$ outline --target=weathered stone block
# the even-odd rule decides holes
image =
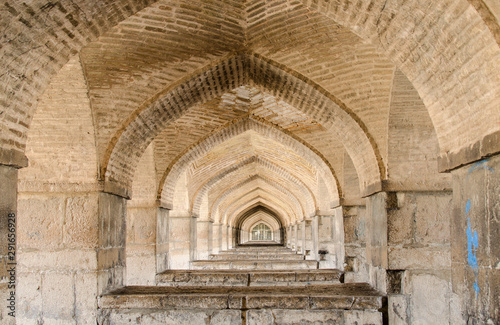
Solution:
[[[253,296],[249,295],[247,298],[247,308],[251,309],[268,308],[281,308],[292,309],[309,308],[309,296],[302,296],[298,295],[290,296],[270,295],[266,296],[261,295],[257,296]]]
[[[157,209],[153,207],[151,208],[129,208],[127,211],[127,217],[129,222],[127,224],[128,231],[127,232],[127,243],[136,243],[141,244],[156,243],[156,223]]]
[[[368,311],[356,311],[350,310],[344,312],[344,324],[348,324],[371,325],[382,325],[382,315],[380,312],[367,310]]]
[[[218,310],[220,311],[215,311],[211,316],[210,321],[210,325],[238,325],[242,324],[241,315],[241,311],[239,310]]]
[[[64,273],[57,273],[46,273],[42,275],[42,285],[41,287],[43,303],[43,317],[46,321],[70,324],[75,324],[74,314],[75,298],[73,275]]]
[[[388,295],[388,312],[389,324],[394,325],[409,325],[410,317],[408,314],[408,310],[407,297],[404,295]]]
[[[96,194],[89,194],[89,195],[77,197],[68,197],[66,201],[65,212],[65,216],[63,230],[63,241],[65,247],[86,248],[94,248],[97,246],[98,238],[98,198]]]
[[[268,309],[262,309],[258,310],[250,310],[246,311],[246,324],[249,325],[258,325],[271,324],[275,324],[274,319],[274,317],[272,311]]]
[[[86,250],[70,249],[72,250],[50,251],[20,251],[18,255],[18,264],[19,268],[25,271],[50,271],[55,270],[68,272],[72,271],[87,270],[95,270],[97,266],[97,255],[95,250],[88,249]]]
[[[408,281],[408,292],[411,296],[410,306],[409,307],[411,314],[412,324],[449,324],[450,311],[449,306],[450,288],[449,281],[443,279],[431,274],[414,274],[407,277]]]
[[[98,292],[97,283],[97,273],[95,272],[78,272],[74,275],[75,279],[75,308],[74,306],[75,319],[78,325],[93,325],[96,323],[97,313],[97,296]]]
[[[29,195],[20,195],[18,203],[18,236],[19,248],[54,249],[61,247],[63,238],[63,230],[65,203],[65,197],[61,196]]]
[[[416,229],[415,238],[418,243],[427,244],[440,244],[449,243],[450,237],[450,213],[452,206],[452,197],[450,192],[439,193],[433,191],[431,195],[416,195]]]
[[[42,282],[42,275],[37,272],[24,272],[17,274],[16,299],[16,318],[22,322],[27,324],[30,323],[36,323],[42,320],[42,292],[41,288]]]
[[[405,194],[402,200],[402,205],[397,209],[393,209],[388,211],[387,218],[388,243],[391,245],[402,244],[408,244],[413,242],[414,238],[414,223],[415,213],[416,207],[414,202],[412,196]]]
[[[443,247],[433,247],[411,248],[390,247],[388,250],[389,266],[390,269],[447,269],[451,267],[451,259],[449,247],[445,246]]]

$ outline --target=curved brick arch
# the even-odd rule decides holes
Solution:
[[[355,4],[349,0],[327,1],[301,0],[303,4],[311,10],[323,14],[367,40],[385,53],[406,76],[417,90],[428,110],[438,137],[441,154],[448,158],[443,160],[444,168],[455,167],[453,162],[448,161],[449,155],[461,151],[466,152],[468,157],[460,163],[470,162],[500,150],[499,143],[481,148],[494,138],[488,139],[500,131],[498,123],[498,108],[500,104],[500,81],[498,75],[500,68],[500,49],[495,37],[499,35],[487,27],[480,15],[466,0],[444,1],[430,5],[425,1],[388,2],[384,0],[378,0]]]
[[[220,201],[226,196],[230,194],[230,193],[226,191],[225,193],[219,194],[213,202],[211,206],[209,208],[209,215],[213,215],[215,212]],[[265,168],[276,174],[281,176],[282,177],[286,177],[287,175],[288,174],[282,175],[279,173],[279,169],[273,167],[275,167],[275,166],[267,161],[261,158],[258,160],[262,162],[260,163],[265,166]],[[310,192],[305,195],[306,199],[306,206],[308,206],[308,203],[307,198],[309,193],[312,198],[315,199],[315,198],[311,192]],[[300,186],[301,182],[298,185],[299,188],[305,188]]]
[[[261,202],[258,202],[248,207],[237,215],[235,219],[237,221],[233,224],[237,227],[243,228],[242,225],[248,222],[248,220],[252,218],[257,214],[264,213],[275,219],[276,224],[284,225],[284,219],[282,215],[278,212],[272,208]]]
[[[210,189],[218,193],[217,188],[224,187],[224,183],[230,181],[233,185],[236,181],[232,178],[237,176],[245,167],[255,168],[257,166],[263,167],[267,171],[276,177],[283,184],[287,184],[286,187],[291,189],[296,193],[300,193],[301,201],[304,201],[305,211],[313,211],[317,209],[316,199],[313,194],[310,188],[303,183],[300,179],[289,173],[284,169],[260,157],[252,157],[245,160],[224,170],[209,180],[200,188],[196,192],[193,196],[191,210],[195,215],[199,215],[200,206],[205,195],[206,195]],[[246,171],[243,171],[243,178],[249,178]],[[213,207],[218,200],[214,200],[214,204],[210,205]],[[211,207],[208,211],[212,211]]]
[[[216,146],[228,140],[249,130],[253,130],[269,138],[295,150],[304,157],[312,161],[320,172],[325,181],[329,185],[330,195],[333,200],[342,193],[339,188],[339,184],[332,172],[333,170],[325,158],[317,154],[306,144],[301,143],[276,127],[259,119],[253,117],[250,119],[246,119],[233,123],[219,132],[211,135],[201,141],[187,151],[182,153],[180,157],[174,160],[166,170],[160,182],[158,197],[168,206],[172,204],[173,195],[177,179],[188,166],[197,159],[207,153]],[[312,192],[312,185],[307,186]]]
[[[254,213],[245,220],[246,221],[241,222],[241,230],[245,230],[250,232],[252,229],[260,223],[264,223],[271,229],[275,231],[279,229],[282,225],[270,214],[262,210],[258,210],[260,211]]]
[[[228,214],[228,211],[232,211],[241,207],[243,200],[245,200],[252,196],[257,195],[269,201],[274,200],[288,213],[284,215],[294,219],[304,215],[303,212],[303,207],[300,203],[296,201],[285,192],[282,186],[279,189],[275,184],[271,184],[263,179],[263,177],[257,176],[248,182],[242,182],[241,186],[236,186],[232,189],[230,189],[232,196],[225,196],[219,203],[215,210],[218,210],[221,216]],[[261,184],[263,180],[265,184]]]
[[[222,211],[228,212],[232,208],[237,209],[239,198],[246,197],[255,192],[259,192],[259,194],[262,198],[270,201],[277,199],[279,203],[285,207],[282,209],[289,211],[287,215],[294,217],[304,215],[304,208],[300,201],[298,200],[285,188],[274,181],[265,177],[258,175],[254,175],[247,181],[243,181],[227,191],[228,194],[218,200],[218,205],[214,207],[213,211],[217,211],[219,207],[222,207]],[[231,195],[238,197],[234,202]]]
[[[497,74],[500,65],[498,57],[498,24],[481,17],[470,4],[466,0],[444,1],[430,5],[424,1],[387,2],[382,0],[354,4],[347,0],[323,1],[302,0],[303,4],[308,8],[334,20],[384,51],[408,77],[416,87],[427,106],[439,137],[441,152],[457,151],[471,144],[482,144],[485,137],[499,130],[496,113],[498,105],[499,84]],[[0,157],[2,163],[17,166],[27,165],[24,153],[26,135],[36,103],[47,82],[71,56],[116,24],[155,2],[150,0],[136,1],[128,0],[108,1],[62,1],[51,3],[36,0],[29,3],[10,1],[4,3],[2,22],[8,42],[3,45],[0,53],[6,62],[0,73],[2,102],[6,108],[0,123],[2,146]],[[474,156],[487,154],[482,149],[472,148]],[[492,152],[498,151],[498,145],[493,144]]]
[[[219,206],[224,205],[223,202],[231,199],[232,195],[236,192],[240,191],[244,191],[247,187],[256,183],[263,182],[283,193],[290,198],[290,205],[296,205],[296,208],[302,212],[303,215],[306,212],[304,204],[300,199],[289,190],[278,182],[267,175],[254,174],[244,178],[236,180],[236,184],[227,188],[223,188],[224,192],[218,195],[214,201],[214,202],[209,208],[209,215],[211,219],[218,210]]]
[[[96,39],[106,31],[121,21],[154,3],[157,0],[143,0],[139,1],[129,0],[85,0],[49,2],[40,0],[25,2],[8,0],[2,4],[1,25],[6,42],[2,42],[0,53],[2,64],[0,68],[0,99],[4,107],[4,113],[0,118],[0,137],[2,144],[0,155],[0,163],[23,167],[28,163],[24,154],[28,129],[36,107],[36,102],[43,93],[50,80],[74,54],[78,53],[82,47]]]
[[[116,141],[111,150],[105,174],[105,190],[125,196],[129,196],[130,183],[138,160],[147,145],[173,120],[178,118],[190,107],[221,95],[225,92],[247,83],[250,79],[279,98],[314,118],[338,135],[355,163],[360,177],[361,187],[365,189],[371,188],[378,190],[381,186],[381,161],[375,145],[370,142],[370,138],[357,117],[343,104],[316,85],[306,82],[307,78],[287,72],[272,63],[254,55],[240,54],[218,63],[186,81],[168,89],[163,96],[152,104],[135,112],[115,137]],[[291,87],[296,90],[292,92]]]
[[[277,211],[278,215],[281,215],[283,219],[283,224],[288,225],[292,220],[296,220],[293,218],[290,219],[285,217],[290,214],[282,207],[278,206],[274,200],[272,201],[257,195],[252,198],[248,199],[240,204],[238,208],[237,208],[229,215],[225,212],[220,214],[221,218],[221,223],[226,224],[230,226],[234,226],[236,220],[235,216],[240,215],[242,211],[248,210],[250,208],[259,205],[263,205],[272,208],[272,210]]]

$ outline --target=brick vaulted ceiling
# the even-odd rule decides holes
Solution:
[[[96,125],[97,148],[101,166],[107,170],[108,179],[119,184],[112,189],[129,188],[137,158],[152,139],[159,199],[166,207],[175,208],[174,190],[181,172],[188,168],[189,180],[186,185],[190,196],[190,209],[207,217],[214,218],[208,210],[201,209],[204,195],[225,207],[259,187],[258,194],[273,202],[291,218],[296,219],[314,214],[318,210],[328,210],[343,195],[338,176],[344,168],[345,150],[338,132],[346,132],[323,124],[324,117],[315,118],[306,107],[330,100],[332,105],[340,106],[353,125],[345,124],[346,128],[354,127],[372,150],[368,162],[359,161],[365,182],[362,186],[374,184],[384,170],[390,94],[395,67],[373,47],[363,43],[360,38],[319,13],[314,12],[297,2],[185,1],[159,1],[125,20],[82,50],[81,57]],[[146,123],[151,135],[126,133],[134,118],[159,102],[161,111],[172,110],[172,102],[179,106],[179,114],[163,123],[155,121],[161,113],[152,114]],[[192,102],[192,90],[186,90],[184,94],[163,100],[172,90],[216,65],[223,67],[208,78],[205,73],[206,93],[202,99]],[[291,74],[302,82],[269,84],[258,70],[268,62],[284,76]],[[249,120],[275,132],[252,132],[251,126],[237,132],[234,125]],[[308,103],[299,103],[290,92],[308,92]],[[119,140],[128,137],[134,139],[121,146]],[[320,196],[320,178],[327,191]],[[248,180],[259,176],[259,186]],[[257,57],[260,63],[252,63],[253,57]],[[241,163],[253,159],[252,165]]]
[[[468,138],[458,139],[442,125],[443,119],[455,117],[434,107],[450,105],[432,91],[431,74],[418,73],[418,67],[406,63],[413,59],[402,49],[412,42],[392,41],[392,30],[384,25],[402,18],[396,15],[370,16],[369,11],[385,11],[385,6],[375,0],[349,7],[349,2],[344,2],[342,16],[325,1],[323,11],[307,1],[231,1],[145,1],[103,18],[100,27],[110,24],[105,33],[92,29],[100,37],[78,41],[83,45],[78,54],[87,86],[94,126],[100,176],[105,182],[105,190],[129,197],[140,159],[148,146],[152,146],[158,201],[175,210],[176,188],[183,181],[188,193],[190,209],[208,218],[218,208],[212,206],[215,201],[226,210],[236,201],[249,206],[260,198],[275,209],[300,218],[330,208],[343,199],[354,199],[389,186],[403,186],[410,183],[420,186],[447,186],[447,177],[437,175],[436,159],[441,152],[464,145],[495,128],[484,116],[485,130],[472,130]],[[467,2],[457,1],[449,10],[456,16],[471,15]],[[409,143],[409,135],[400,130],[409,125],[418,127],[421,143]],[[485,96],[480,96],[481,89],[473,89],[487,106],[497,99],[494,88]],[[388,47],[370,37],[369,26],[385,37]],[[420,175],[402,176],[409,166],[425,171]],[[498,47],[487,47],[482,54],[498,58]],[[71,32],[68,26],[66,34],[79,40],[80,34]],[[427,9],[422,6],[421,22],[425,21]],[[483,73],[494,82],[499,76]],[[394,48],[399,42],[402,50],[398,53]],[[497,58],[489,61],[500,66]],[[393,150],[400,142],[402,150]],[[410,10],[409,4],[400,11]]]

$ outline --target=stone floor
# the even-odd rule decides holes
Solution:
[[[201,263],[207,269],[181,270],[169,270],[156,276],[157,286],[130,286],[110,292],[99,298],[99,324],[232,324],[258,325],[311,324],[382,324],[382,315],[379,311],[382,307],[383,297],[366,283],[341,283],[342,272],[336,270],[302,269],[302,262],[316,262],[303,260],[302,256],[281,247],[243,247],[211,256],[209,260],[192,262],[195,266]],[[273,263],[287,263],[283,269],[271,270]],[[249,270],[247,266],[252,264],[256,267]],[[244,255],[251,259],[239,259]],[[225,269],[221,265],[230,267]]]

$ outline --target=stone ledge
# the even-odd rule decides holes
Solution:
[[[126,188],[121,185],[120,183],[110,180],[106,180],[104,183],[104,187],[103,192],[104,192],[118,196],[119,196],[128,200],[132,198],[132,193],[131,189]]]
[[[323,284],[340,283],[341,271],[332,269],[330,270],[292,270],[270,271],[252,271],[248,272],[235,270],[223,271],[187,270],[170,270],[157,275],[157,284],[161,286],[189,286],[198,285],[221,286],[253,286],[276,285],[287,285]]]
[[[115,290],[99,298],[99,309],[130,309],[134,308],[153,309],[254,309],[267,308],[317,310],[331,309],[354,310],[377,310],[382,307],[382,296],[369,285],[365,283],[359,284],[337,284],[312,286],[274,287],[174,287],[126,287]]]
[[[500,153],[500,130],[498,130],[485,136],[480,140],[455,152],[449,152],[442,154],[438,157],[438,172],[449,172],[465,165],[479,161],[483,159]]]
[[[24,152],[19,151],[11,149],[6,149],[0,148],[0,165],[4,165],[13,167],[17,169],[27,167],[28,165],[28,159],[24,153]]]

